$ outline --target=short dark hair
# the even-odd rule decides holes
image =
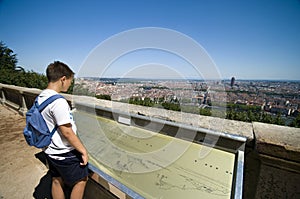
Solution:
[[[54,63],[49,64],[46,70],[46,74],[48,79],[48,82],[53,82],[58,81],[61,77],[66,76],[67,79],[74,77],[74,73],[75,74],[69,67],[69,66],[64,63],[59,61],[52,62]]]

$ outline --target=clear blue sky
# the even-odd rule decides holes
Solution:
[[[0,39],[17,54],[18,64],[26,69],[44,73],[45,67],[54,60],[62,60],[71,66],[77,72],[90,52],[100,43],[106,39],[120,32],[135,28],[148,27],[160,27],[175,30],[187,35],[199,43],[206,50],[217,66],[223,79],[234,76],[238,79],[285,79],[300,80],[300,0],[259,0],[255,1],[209,0],[182,1],[170,0],[125,0],[116,1],[112,0],[102,1],[53,0],[49,1],[31,0],[0,0]],[[121,75],[114,71],[110,76]]]

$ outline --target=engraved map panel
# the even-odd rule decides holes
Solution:
[[[118,123],[116,121],[94,116],[83,112],[74,112],[75,118],[77,124],[78,132],[80,138],[88,149],[90,156],[90,162],[101,170],[141,195],[146,198],[195,198],[199,197],[204,198],[230,198],[231,193],[235,156],[234,154],[217,149],[164,135],[139,128]]]

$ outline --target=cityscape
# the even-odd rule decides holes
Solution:
[[[73,93],[80,95],[88,95],[103,99],[116,101],[140,105],[169,109],[177,111],[181,111],[210,116],[223,117],[231,119],[249,122],[255,121],[290,126],[299,127],[300,95],[300,81],[250,80],[239,80],[232,76],[232,79],[219,81],[187,80],[149,79],[131,79],[109,78],[93,78],[80,78],[76,79]]]

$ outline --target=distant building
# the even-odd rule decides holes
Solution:
[[[232,77],[231,80],[231,85],[230,83],[231,87],[232,89],[235,83],[235,77]]]

